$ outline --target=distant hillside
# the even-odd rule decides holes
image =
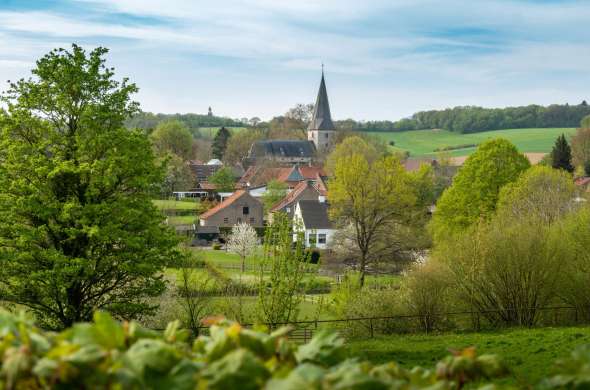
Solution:
[[[579,127],[582,118],[590,114],[590,106],[584,101],[579,105],[557,104],[546,106],[533,105],[518,107],[496,108],[485,108],[473,106],[456,107],[443,110],[434,110],[417,112],[411,117],[394,122],[388,121],[375,121],[359,122],[352,120],[337,121],[337,126],[343,129],[362,131],[379,131],[386,132],[431,129],[442,129],[459,133],[472,133],[493,130],[523,128],[562,128]]]
[[[466,134],[460,134],[444,130],[422,130],[386,133],[382,132],[376,132],[372,133],[389,143],[393,142],[395,150],[408,151],[413,157],[426,156],[435,157],[440,150],[447,149],[450,156],[463,156],[471,154],[478,145],[488,139],[502,137],[514,143],[521,152],[546,153],[550,151],[557,137],[563,133],[571,137],[575,132],[576,128],[530,128],[526,129],[508,129]]]
[[[161,122],[168,120],[178,120],[184,123],[195,136],[197,136],[200,128],[208,128],[225,126],[228,127],[242,127],[248,125],[241,122],[230,118],[204,115],[190,113],[186,114],[156,114],[148,112],[142,112],[125,121],[126,128],[140,128],[145,130],[149,133]]]

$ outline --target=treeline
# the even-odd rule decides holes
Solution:
[[[571,105],[567,104],[561,105],[556,104],[548,106],[532,105],[518,107],[496,108],[487,108],[472,106],[463,106],[440,110],[421,111],[407,118],[395,122],[387,121],[374,121],[358,122],[350,119],[337,122],[337,126],[342,129],[358,131],[381,131],[385,132],[430,129],[442,129],[462,133],[472,133],[493,130],[516,128],[543,128],[566,127],[579,127],[581,119],[590,114],[590,106],[584,101],[578,105]]]
[[[224,117],[211,116],[191,113],[183,114],[156,114],[149,112],[141,112],[124,121],[127,128],[138,128],[146,130],[149,135],[160,123],[172,120],[177,120],[185,124],[194,136],[198,136],[198,129],[204,127],[223,127],[221,126],[235,127],[248,126],[240,120]]]

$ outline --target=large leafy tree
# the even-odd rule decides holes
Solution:
[[[552,163],[553,168],[558,169],[562,169],[569,172],[573,172],[574,168],[572,164],[572,156],[571,149],[566,139],[564,134],[563,134],[557,138],[554,146],[551,153]]]
[[[221,127],[214,137],[212,147],[212,154],[214,158],[219,159],[223,159],[227,146],[229,140],[231,136],[231,133],[225,127]]]
[[[192,158],[192,148],[193,138],[185,124],[177,120],[170,120],[159,124],[157,126],[150,136],[150,138],[158,154],[165,155],[171,153],[185,160]]]
[[[230,192],[235,190],[235,184],[236,180],[235,175],[232,169],[228,167],[223,167],[209,177],[208,181],[216,185],[216,190],[223,192]]]
[[[129,98],[138,88],[126,79],[115,81],[113,69],[105,65],[106,48],[97,48],[89,52],[74,44],[70,50],[56,49],[38,60],[30,78],[11,83],[2,98],[8,109],[1,117],[0,150],[0,234],[0,292],[3,300],[29,307],[45,326],[59,328],[92,318],[92,312],[97,309],[108,310],[122,318],[131,318],[150,313],[155,309],[145,298],[159,295],[166,288],[161,276],[164,265],[178,256],[176,236],[162,224],[162,216],[151,203],[150,194],[162,181],[162,169],[158,167],[147,137],[140,132],[123,129],[123,120],[138,110],[138,104]]]
[[[330,216],[346,231],[352,232],[349,240],[353,245],[356,255],[357,265],[360,275],[359,280],[361,287],[364,283],[365,276],[370,264],[379,261],[401,248],[397,234],[401,228],[410,224],[411,217],[420,204],[418,187],[412,177],[406,172],[398,159],[392,156],[388,156],[369,161],[370,156],[364,152],[371,149],[362,139],[358,139],[358,146],[356,151],[352,144],[344,143],[337,147],[330,158],[335,176],[330,180],[328,197],[331,205]]]
[[[526,157],[517,150],[515,146],[505,139],[495,139],[483,143],[467,160],[454,179],[452,185],[443,194],[437,203],[436,209],[432,223],[435,242],[445,239],[470,227],[482,218],[487,219],[495,212],[500,190],[506,184],[515,181],[523,171],[529,168],[530,164]]]
[[[590,168],[590,125],[589,127],[577,129],[576,133],[571,139],[572,159],[574,164],[579,167],[583,167],[586,171],[585,174],[590,174],[587,168]]]

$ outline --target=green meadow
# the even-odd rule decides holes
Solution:
[[[478,354],[498,354],[510,368],[513,374],[504,381],[522,388],[530,388],[542,378],[551,374],[556,360],[567,357],[576,346],[583,344],[590,344],[590,329],[586,327],[572,327],[568,328],[512,329],[491,332],[455,334],[415,335],[399,335],[378,337],[370,340],[352,341],[347,345],[349,355],[377,363],[395,361],[405,367],[423,366],[430,367],[449,354],[449,350],[457,350],[475,345]]]
[[[470,144],[479,144],[489,139],[498,138],[504,138],[512,142],[522,152],[530,152],[545,153],[550,151],[557,137],[563,133],[569,136],[575,134],[576,128],[530,128],[526,129],[508,129],[466,134],[457,133],[444,130],[422,130],[398,132],[370,132],[388,142],[395,141],[395,150],[409,151],[411,156],[433,156],[438,153],[434,149]],[[448,151],[451,156],[463,156],[471,154],[476,148],[471,147]]]

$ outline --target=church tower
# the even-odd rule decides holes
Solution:
[[[332,147],[336,129],[332,121],[325,82],[323,69],[322,65],[322,74],[321,81],[314,109],[311,121],[308,127],[308,140],[313,142],[318,152],[324,152],[328,150]]]

